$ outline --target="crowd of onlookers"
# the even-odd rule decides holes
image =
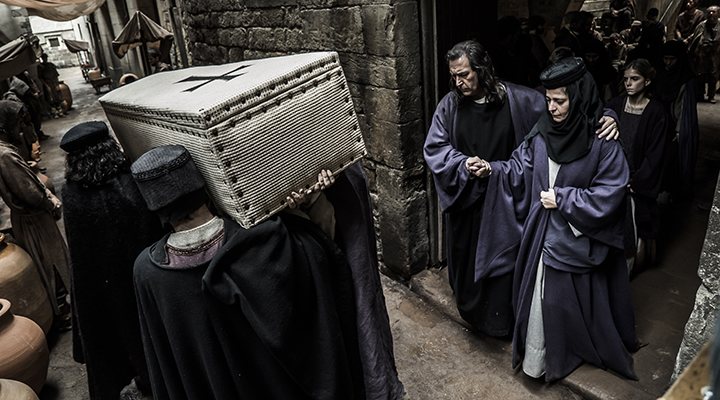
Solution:
[[[658,197],[661,202],[689,197],[697,148],[697,122],[696,103],[700,100],[715,104],[720,53],[720,7],[713,5],[700,9],[696,0],[688,0],[682,5],[673,27],[666,26],[658,8],[649,8],[644,16],[639,15],[634,0],[612,0],[607,11],[599,15],[586,11],[571,11],[564,16],[561,28],[552,35],[545,33],[546,21],[537,15],[523,20],[515,17],[502,17],[498,22],[498,46],[491,53],[497,76],[503,80],[535,88],[540,86],[539,73],[547,66],[566,56],[581,57],[597,85],[602,101],[606,103],[629,96],[627,67],[632,64],[634,73],[643,79],[643,99],[651,99],[664,107],[661,117],[666,119],[667,140],[659,151],[663,161],[658,167],[663,171],[655,171],[661,176]],[[619,125],[620,131],[638,128]],[[654,255],[653,245],[648,256],[652,259]],[[656,236],[657,228],[652,228],[652,237]]]
[[[612,0],[608,11],[599,16],[587,11],[572,11],[564,16],[562,26],[549,41],[545,31],[546,21],[537,15],[524,20],[514,17],[503,17],[498,21],[499,49],[492,54],[497,73],[501,78],[530,87],[538,87],[539,72],[547,65],[552,48],[567,47],[577,56],[582,57],[597,83],[605,100],[622,92],[622,66],[633,59],[642,58],[649,60],[657,71],[664,69],[668,60],[664,57],[670,52],[682,63],[688,63],[682,68],[690,68],[707,86],[705,97],[710,103],[715,103],[715,88],[720,41],[718,19],[718,6],[711,6],[703,10],[699,9],[696,0],[688,0],[683,6],[674,28],[669,30],[661,20],[658,8],[650,8],[644,16],[637,15],[633,0]]]
[[[0,139],[16,147],[19,154],[35,168],[40,157],[40,146],[39,142],[48,138],[42,128],[42,121],[51,118],[59,118],[65,116],[69,105],[62,92],[58,69],[53,63],[48,61],[47,53],[42,53],[39,62],[31,68],[0,82]]]
[[[451,90],[438,104],[425,142],[424,157],[433,178],[445,219],[448,274],[460,315],[479,334],[513,338],[513,367],[521,367],[527,375],[551,381],[565,376],[583,361],[636,380],[631,354],[638,349],[629,279],[656,261],[656,240],[662,230],[661,205],[691,199],[699,136],[697,101],[715,102],[720,44],[719,6],[698,9],[695,0],[687,0],[677,18],[676,28],[669,32],[658,9],[652,8],[641,18],[632,0],[613,0],[601,16],[585,11],[568,12],[551,41],[544,31],[548,24],[539,16],[523,20],[506,16],[497,21],[497,39],[489,51],[475,39],[457,43],[446,53]]]

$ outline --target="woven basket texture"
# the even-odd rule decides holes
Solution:
[[[336,52],[323,52],[280,57],[207,67],[197,67],[155,74],[113,91],[100,99],[113,130],[129,157],[134,160],[149,149],[160,145],[179,144],[187,148],[205,179],[216,206],[243,226],[250,227],[283,209],[289,193],[314,184],[321,169],[328,169],[337,173],[367,154],[351,98]]]

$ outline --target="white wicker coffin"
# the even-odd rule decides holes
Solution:
[[[154,74],[108,93],[100,100],[114,131],[127,154],[133,160],[152,147],[169,144],[181,144],[187,148],[204,177],[216,205],[244,227],[250,227],[285,207],[285,199],[290,193],[315,183],[320,169],[329,169],[336,173],[364,156],[366,151],[345,79],[336,52],[324,52],[263,59],[223,65],[197,67]]]

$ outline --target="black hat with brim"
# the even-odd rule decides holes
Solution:
[[[109,131],[107,125],[101,121],[92,121],[79,124],[70,129],[62,138],[59,147],[69,153],[79,151],[99,142],[109,137]]]

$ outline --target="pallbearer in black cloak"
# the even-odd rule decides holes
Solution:
[[[519,252],[509,257],[517,257],[513,292],[516,315],[513,343],[513,368],[521,365],[525,374],[551,381],[563,378],[584,362],[609,369],[627,378],[636,379],[631,352],[637,349],[629,282],[623,252],[624,206],[629,174],[622,148],[618,142],[599,140],[594,135],[595,123],[602,111],[598,92],[581,59],[568,57],[551,66],[540,75],[547,92],[548,110],[508,162],[489,162],[482,160],[472,165],[472,172],[488,184],[483,218],[487,221],[480,230],[480,238],[495,237],[493,241],[481,242],[477,256],[488,268],[476,270],[476,278],[481,278],[506,262],[507,250],[519,244]]]
[[[142,346],[132,276],[134,260],[143,249],[162,236],[161,226],[157,217],[148,211],[130,173],[130,165],[117,142],[109,134],[107,125],[100,121],[91,121],[74,126],[63,137],[59,146],[66,152],[66,184],[61,191],[65,208],[64,223],[70,253],[73,315],[75,321],[73,351],[75,360],[86,364],[90,399],[117,400],[123,388],[135,377],[135,385],[149,396],[150,386]]]
[[[210,210],[202,178],[185,149],[180,146],[161,146],[144,154],[131,167],[147,205],[175,230],[141,253],[135,264],[135,280],[143,339],[155,399],[386,399],[400,399],[403,393],[394,368],[387,315],[377,314],[382,297],[366,277],[358,280],[355,275],[358,261],[368,256],[353,246],[343,247],[351,237],[340,224],[350,217],[348,213],[335,210],[336,228],[323,231],[320,226],[332,226],[332,221],[318,225],[309,218],[315,213],[284,212],[246,230],[231,220],[218,217]],[[335,183],[346,191],[337,197],[347,202],[354,196],[351,170]],[[365,331],[356,320],[360,314],[375,333]],[[364,231],[355,226],[355,240],[365,243]],[[356,288],[364,288],[372,299],[361,299]],[[326,174],[320,181],[328,184]]]

